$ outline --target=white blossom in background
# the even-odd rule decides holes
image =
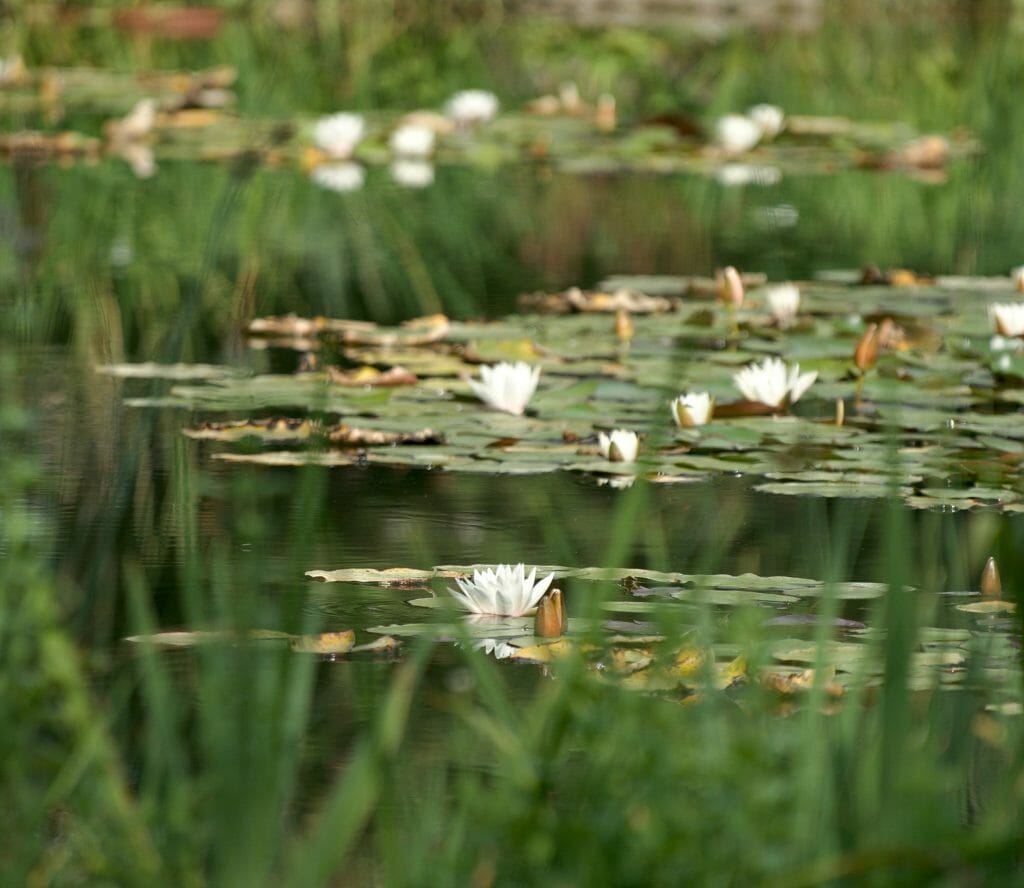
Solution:
[[[1006,304],[993,304],[989,306],[989,314],[995,324],[998,333],[1002,336],[1009,338],[1024,335],[1024,303],[1010,303]]]
[[[472,613],[505,616],[524,616],[534,609],[547,590],[554,578],[553,572],[541,580],[536,580],[536,567],[526,576],[524,563],[514,565],[499,565],[495,567],[475,570],[469,579],[456,578],[457,589],[449,588],[449,592],[464,608]]]
[[[364,185],[365,175],[363,167],[355,163],[335,163],[319,165],[310,172],[310,179],[319,186],[332,191],[343,193],[359,190]]]
[[[104,128],[109,140],[109,149],[128,163],[134,174],[140,179],[151,178],[157,171],[157,166],[152,148],[146,141],[156,123],[158,108],[158,102],[152,98],[145,98],[138,101],[123,118],[108,121]]]
[[[511,363],[502,362],[495,365],[485,365],[481,367],[481,380],[469,379],[468,383],[474,392],[480,399],[493,408],[516,415],[522,415],[539,382],[540,368],[531,366],[524,362]]]
[[[400,159],[395,160],[390,167],[390,173],[393,180],[398,185],[409,188],[422,188],[430,186],[434,181],[435,172],[433,164],[427,161],[422,160]]]
[[[800,303],[800,292],[798,287],[791,282],[767,287],[762,290],[773,317],[780,326],[786,326],[793,322],[798,312]]]
[[[622,429],[617,429],[608,434],[599,431],[599,445],[603,456],[606,460],[620,462],[635,462],[639,448],[639,439],[636,433],[630,430]]]
[[[817,370],[799,374],[799,364],[788,366],[779,358],[768,358],[760,364],[752,364],[745,367],[733,376],[733,380],[746,400],[777,408],[785,403],[794,404],[807,390],[817,378]]]
[[[1024,291],[1024,266],[1019,266],[1011,269],[1010,273],[1010,277],[1014,284],[1017,291]]]
[[[777,184],[782,180],[782,172],[778,168],[770,166],[762,166],[739,163],[727,163],[720,166],[715,170],[714,175],[717,182],[724,187],[742,187],[748,185],[756,185],[765,187]]]
[[[434,130],[426,126],[415,124],[402,124],[393,131],[389,140],[389,147],[393,153],[403,158],[413,158],[420,159],[429,157],[433,152],[435,141],[435,134]]]
[[[365,124],[362,115],[348,112],[340,112],[319,118],[314,126],[313,137],[315,145],[331,158],[344,160],[351,157],[364,134]]]
[[[463,126],[484,123],[494,118],[498,112],[499,106],[497,97],[492,92],[476,89],[457,92],[446,103],[445,110],[446,114],[459,125]]]
[[[714,142],[728,154],[739,154],[747,152],[756,146],[762,137],[762,129],[758,124],[746,116],[737,114],[727,114],[718,119],[715,127]]]
[[[137,102],[124,118],[116,122],[116,138],[120,140],[134,140],[142,138],[150,133],[156,121],[158,106],[157,101],[152,98],[144,98]]]
[[[783,110],[778,106],[770,104],[758,104],[748,109],[746,116],[758,126],[764,139],[773,139],[781,132],[784,126],[785,116]]]
[[[669,403],[674,421],[681,428],[695,427],[707,424],[712,418],[714,407],[714,400],[708,392],[701,392],[697,393],[684,393]]]

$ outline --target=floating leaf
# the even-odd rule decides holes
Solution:
[[[519,648],[509,654],[508,659],[520,662],[527,662],[548,663],[558,659],[563,658],[571,653],[574,647],[570,639],[562,638],[552,642],[535,644]]]
[[[970,613],[981,614],[1015,613],[1016,607],[1016,603],[997,599],[987,599],[989,600],[978,601],[966,604],[956,605],[956,609],[962,611]]]
[[[394,366],[382,371],[370,366],[364,366],[352,371],[343,371],[335,367],[331,366],[327,368],[328,377],[333,384],[347,386],[384,386],[415,385],[418,378],[411,372],[400,366]]]
[[[306,571],[306,576],[328,582],[368,583],[389,586],[421,585],[427,583],[436,573],[432,570],[424,570],[396,567],[382,570],[359,568],[335,570],[331,571],[315,570]]]
[[[290,643],[292,650],[303,653],[328,654],[341,654],[349,652],[354,648],[355,640],[355,634],[353,630],[327,632],[316,635],[293,637]]]

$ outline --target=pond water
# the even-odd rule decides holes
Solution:
[[[1000,638],[991,668],[1008,669],[1010,617],[958,611],[991,554],[1006,574],[1021,566],[1018,400],[976,351],[973,378],[944,351],[911,345],[917,407],[988,417],[993,424],[970,433],[1003,443],[1001,468],[973,469],[974,452],[948,445],[956,457],[928,464],[921,452],[950,443],[927,425],[901,428],[912,490],[894,498],[784,495],[763,491],[765,464],[678,468],[688,483],[652,483],[664,466],[654,455],[630,488],[608,486],[609,466],[517,475],[516,456],[499,473],[447,471],[441,462],[284,467],[217,460],[224,451],[253,455],[270,448],[195,440],[182,433],[205,422],[310,413],[334,422],[337,413],[285,404],[161,402],[191,382],[110,377],[96,367],[147,362],[219,365],[250,374],[293,374],[309,349],[265,348],[244,333],[251,319],[290,313],[393,324],[439,312],[459,323],[499,319],[516,312],[519,294],[595,288],[615,275],[709,276],[725,265],[801,283],[816,329],[805,332],[806,362],[822,371],[819,393],[797,409],[799,421],[823,430],[837,397],[851,399],[855,381],[845,370],[870,308],[881,300],[912,330],[966,317],[964,339],[988,341],[985,289],[956,288],[956,312],[926,308],[949,293],[924,275],[1000,278],[998,302],[1017,299],[1007,275],[1021,261],[1024,126],[1011,85],[1020,66],[1000,21],[943,19],[913,24],[927,39],[892,44],[870,14],[846,23],[830,4],[808,33],[740,31],[712,44],[680,33],[604,33],[512,25],[506,35],[449,23],[453,37],[430,54],[407,33],[358,64],[331,56],[314,72],[298,36],[289,55],[264,28],[234,24],[207,42],[141,45],[125,34],[100,41],[71,28],[68,48],[44,48],[28,28],[29,67],[67,66],[76,53],[116,72],[238,65],[236,119],[251,127],[248,147],[194,135],[184,125],[159,137],[156,174],[140,179],[120,157],[60,158],[9,149],[0,171],[0,299],[2,346],[15,369],[3,401],[32,410],[25,448],[37,454],[46,482],[30,503],[63,586],[69,620],[101,686],[114,685],[132,650],[126,635],[231,624],[290,632],[355,631],[359,643],[373,640],[372,628],[437,622],[438,616],[406,601],[443,592],[450,579],[396,589],[363,582],[317,583],[305,571],[515,563],[882,584],[891,577],[893,527],[899,527],[905,582],[923,591],[916,604],[936,650],[976,633]],[[616,91],[622,133],[653,131],[605,154],[587,142],[567,162],[557,130],[543,151],[530,127],[442,155],[427,188],[401,188],[377,156],[370,156],[361,189],[342,194],[316,186],[303,167],[302,139],[315,115],[342,107],[365,110],[438,107],[455,86],[495,87],[511,120],[528,99],[575,78],[587,102]],[[650,452],[695,439],[674,437],[665,396],[706,369],[726,402],[729,349],[781,350],[776,334],[731,340],[723,315],[691,325],[677,311],[672,342],[663,339],[660,319],[641,317],[628,361],[662,361],[663,379],[633,377],[619,416],[637,417],[647,396],[661,423],[642,418]],[[878,130],[841,132],[824,153],[781,139],[730,172],[689,150],[686,172],[665,172],[666,134],[692,118],[705,123],[759,101],[779,102],[794,117],[884,122]],[[310,775],[365,726],[394,666],[390,659],[325,659],[318,671]],[[780,615],[779,639],[812,639],[820,600],[779,582],[775,599],[711,600],[724,644]],[[129,112],[139,84],[124,95],[117,84],[67,90],[58,125],[37,105],[0,104],[9,129],[66,129],[98,137],[104,120]],[[920,287],[830,291],[821,274],[869,265],[920,272]],[[922,169],[897,158],[895,147],[931,131],[949,139],[950,158]],[[851,460],[884,474],[888,450],[872,414],[853,419],[876,436]],[[424,698],[417,714],[423,756],[440,742],[448,717]],[[850,593],[832,616],[861,623],[868,638],[876,615],[873,596]],[[433,660],[431,682],[450,689],[465,677],[458,657],[442,645]],[[560,403],[538,411],[581,426],[592,463],[596,424]],[[565,577],[571,618],[588,611],[588,579]],[[539,672],[509,663],[510,684],[524,700],[534,693]],[[133,582],[153,591],[152,621],[144,626],[130,604]],[[1005,492],[959,511],[959,490],[987,483]],[[539,320],[528,330],[549,344],[573,339],[556,321]],[[627,610],[602,617],[658,629],[656,610]],[[580,44],[579,61],[560,57],[553,48],[567,33]],[[473,405],[450,373],[461,423]],[[885,379],[870,378],[867,391],[886,407]],[[643,604],[626,583],[607,595]],[[274,125],[291,152],[275,159]],[[957,660],[933,662],[952,683]],[[701,324],[722,343],[703,351]],[[736,420],[781,429],[786,419]],[[513,318],[506,339],[525,339]],[[181,590],[200,588],[200,606]],[[341,357],[325,345],[320,362]]]

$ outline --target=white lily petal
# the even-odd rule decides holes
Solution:
[[[714,400],[707,391],[697,393],[684,393],[670,403],[673,417],[677,425],[682,428],[706,425],[712,417],[714,406]]]
[[[547,590],[554,577],[554,573],[540,581],[536,581],[536,567],[532,570],[529,576],[525,576],[525,565],[500,565],[495,568],[476,569],[471,578],[455,578],[459,589],[449,588],[449,592],[466,609],[477,614],[490,614],[504,616],[522,616],[534,609]]]
[[[635,432],[625,429],[615,429],[609,435],[599,431],[599,445],[604,458],[611,461],[624,462],[631,462],[635,461],[639,448],[639,439]]]
[[[486,122],[494,118],[498,111],[499,105],[498,99],[494,94],[484,90],[473,89],[458,92],[449,99],[445,106],[446,114],[458,124],[465,126]]]
[[[365,125],[362,115],[346,112],[339,112],[319,119],[314,126],[313,137],[315,144],[330,157],[337,159],[346,159],[350,157],[363,136]]]
[[[999,334],[1009,338],[1018,337],[1024,335],[1024,303],[1010,303],[1008,304],[994,304],[989,306],[989,311]]]
[[[799,399],[817,378],[817,371],[812,371],[800,376],[798,363],[790,368],[779,358],[767,358],[760,364],[750,364],[734,375],[733,380],[745,398],[749,401],[761,403],[774,408],[780,407],[788,397],[790,404]]]
[[[790,387],[790,403],[795,403],[809,388],[816,380],[818,375],[817,371],[810,371],[799,376]]]

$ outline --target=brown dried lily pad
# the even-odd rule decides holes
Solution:
[[[444,339],[449,332],[450,320],[441,313],[412,319],[402,323],[399,328],[349,329],[341,334],[342,342],[351,345],[365,345],[390,347],[394,346],[405,347],[431,344]]]
[[[350,330],[359,331],[371,331],[377,327],[371,322],[349,320],[331,319],[321,316],[310,318],[303,318],[293,314],[281,316],[272,316],[252,319],[246,326],[246,332],[255,335],[289,337],[304,337],[315,336],[325,332],[336,333],[343,333]]]
[[[406,444],[444,444],[444,435],[428,428],[409,432],[391,432],[379,430],[357,428],[342,424],[328,430],[327,436],[330,443],[348,446],[372,446]]]
[[[759,402],[744,400],[740,400],[725,404],[715,404],[714,414],[717,419],[753,416],[766,416],[783,412],[782,408],[778,408]]]
[[[408,385],[414,385],[417,381],[417,376],[402,366],[394,366],[383,371],[370,366],[363,366],[351,371],[345,371],[333,366],[328,366],[327,371],[330,382],[334,384],[346,386],[359,386],[382,387]]]
[[[327,654],[342,654],[351,651],[355,644],[355,631],[350,629],[342,631],[326,632],[315,635],[307,635],[297,636],[291,639],[290,646],[293,651],[302,653]]]
[[[319,317],[308,319],[294,315],[276,316],[253,319],[245,328],[250,335],[284,337],[332,336],[349,345],[365,345],[382,347],[426,345],[440,341],[449,333],[450,321],[443,313],[408,320],[397,328],[383,328],[371,322],[367,322]]]
[[[864,267],[861,276],[860,283],[866,285],[880,285],[896,287],[913,287],[923,285],[933,285],[937,279],[932,275],[919,273],[909,269],[897,268],[882,271],[875,265],[870,263]]]
[[[673,310],[673,304],[669,299],[660,296],[652,297],[630,288],[620,288],[611,293],[599,291],[584,291],[577,287],[572,287],[562,293],[548,294],[543,293],[525,294],[520,295],[519,302],[521,308],[542,313],[562,314],[571,312],[590,313],[612,313],[623,311],[639,314],[664,313]]]
[[[276,417],[265,419],[216,422],[208,422],[196,427],[183,429],[183,433],[188,437],[199,440],[238,441],[248,437],[256,437],[268,441],[299,441],[308,439],[313,433],[315,425],[307,418],[284,418]]]

